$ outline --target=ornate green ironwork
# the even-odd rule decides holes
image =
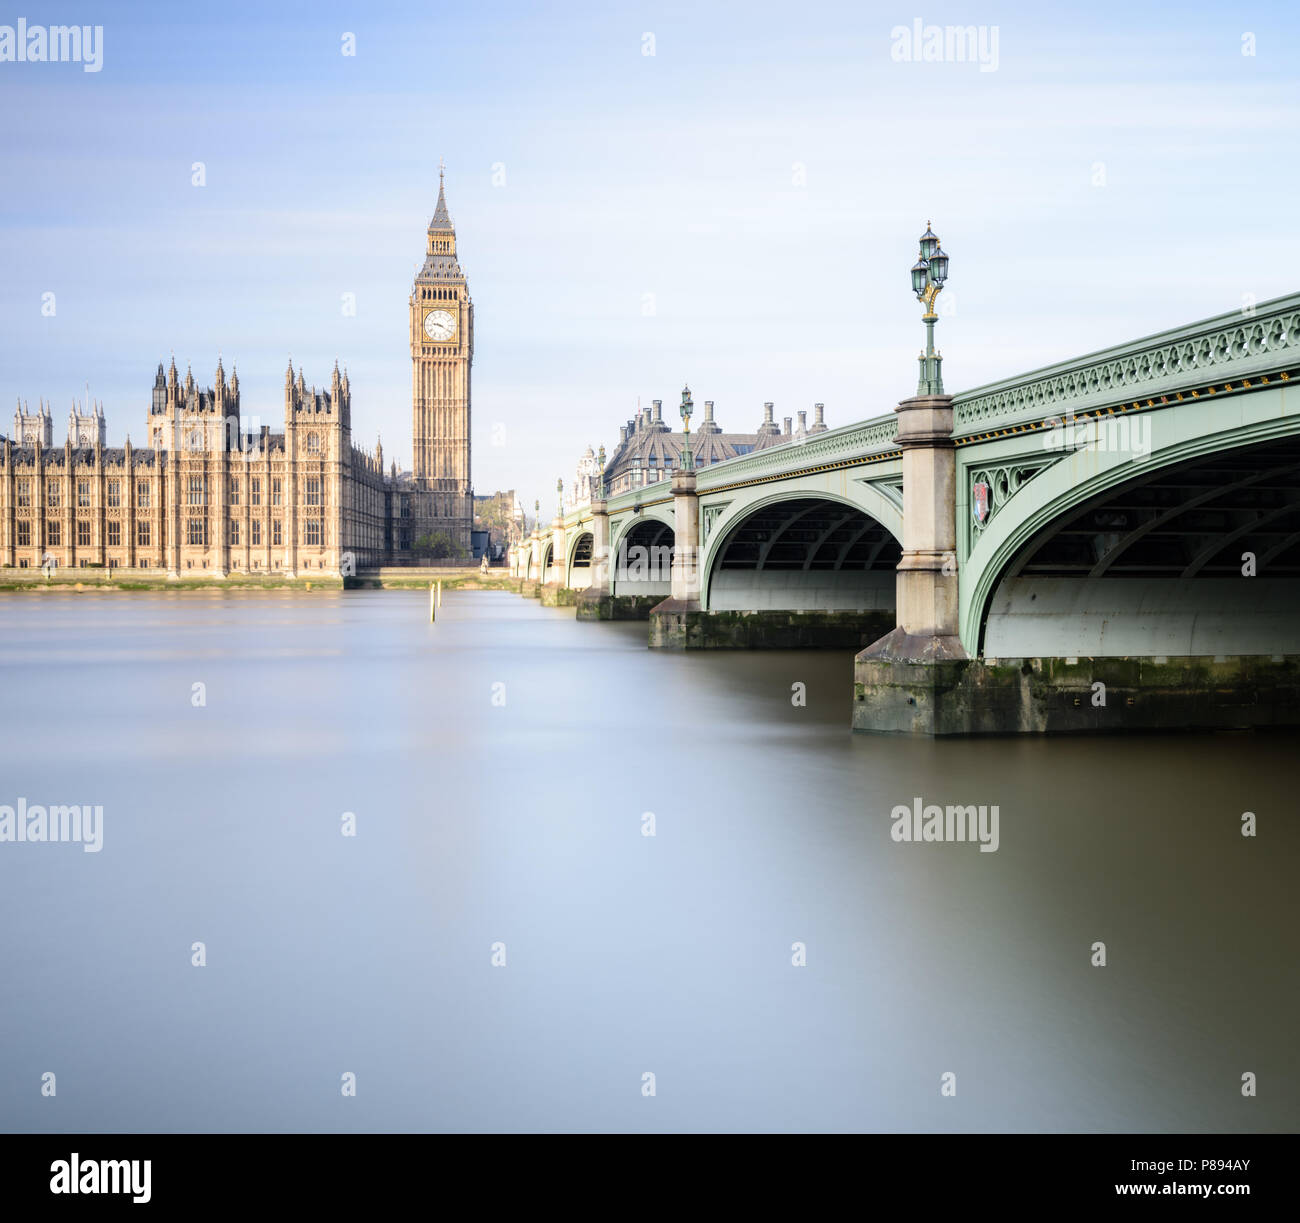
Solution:
[[[1267,377],[1300,366],[1300,293],[1189,325],[961,393],[954,397],[954,435],[977,433],[991,426],[1064,418],[1071,414],[1151,399],[1160,407],[1160,396],[1180,392],[1195,382],[1234,381]]]

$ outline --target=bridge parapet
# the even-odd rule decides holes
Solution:
[[[884,454],[896,450],[898,425],[897,415],[892,411],[878,417],[766,448],[696,469],[700,496],[717,489],[756,480],[765,480],[841,464],[850,464],[876,454]],[[613,515],[652,501],[672,501],[671,480],[662,479],[654,483],[622,492],[608,498],[609,513]],[[589,506],[581,505],[569,509],[566,522],[571,526],[590,516]]]
[[[1257,305],[1249,314],[1239,310],[954,395],[954,437],[984,431],[991,425],[1011,425],[1140,401],[1156,401],[1148,406],[1159,406],[1165,398],[1208,385],[1277,377],[1284,380],[1300,366],[1300,293]]]

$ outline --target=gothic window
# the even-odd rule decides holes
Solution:
[[[309,506],[318,506],[321,504],[320,485],[320,478],[310,477],[306,481],[306,504]]]
[[[187,448],[191,451],[199,451],[203,450],[203,432],[202,428],[194,428],[189,433],[187,439]]]
[[[91,527],[88,521],[80,520],[77,524],[77,545],[80,547],[89,547],[91,543]]]
[[[79,480],[77,483],[77,503],[79,507],[89,507],[91,503],[90,484],[89,480]]]
[[[142,480],[137,482],[137,505],[141,508],[148,508],[150,505],[150,483],[146,480]]]
[[[137,533],[137,545],[141,547],[148,547],[150,543],[150,523],[145,520],[137,521],[136,535]]]
[[[115,479],[107,481],[107,505],[110,507],[118,507],[120,504],[120,481]]]
[[[240,482],[239,478],[233,478],[230,482],[230,505],[240,505],[240,497],[241,493]]]
[[[16,481],[16,493],[17,505],[20,507],[26,507],[30,505],[30,482],[26,479],[20,479]]]
[[[60,485],[58,479],[51,479],[47,481],[47,505],[50,507],[58,507],[60,504]]]
[[[16,542],[18,546],[25,547],[30,546],[31,538],[30,521],[25,519],[19,519],[16,524],[17,530],[17,538]]]
[[[272,478],[272,506],[280,506],[282,503],[282,480],[279,478]]]
[[[321,524],[319,520],[313,519],[308,519],[305,524],[306,528],[306,544],[316,546],[321,545]]]
[[[207,521],[205,517],[192,517],[187,520],[188,527],[187,538],[189,545],[207,547]]]
[[[251,528],[251,544],[254,546],[260,546],[262,541],[262,522],[258,519],[253,519],[250,524]]]
[[[192,506],[201,506],[206,505],[206,478],[202,476],[190,476],[188,482],[188,504]]]
[[[61,542],[61,524],[56,520],[47,520],[46,525],[46,542],[47,546],[59,546]]]
[[[306,452],[313,455],[320,453],[320,439],[318,433],[312,432],[307,435],[306,442]]]
[[[283,541],[282,530],[282,523],[280,519],[275,519],[272,524],[272,546],[281,546]]]
[[[121,523],[117,520],[111,520],[107,522],[107,542],[108,546],[116,547],[121,545]]]
[[[233,518],[230,522],[230,544],[233,546],[238,546],[240,542],[240,521]]]
[[[261,481],[260,477],[250,478],[250,506],[261,506]]]

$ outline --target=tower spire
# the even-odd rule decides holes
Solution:
[[[440,158],[439,167],[439,193],[435,212],[429,226],[429,230],[451,230],[453,226],[446,204],[444,182],[445,164]]]

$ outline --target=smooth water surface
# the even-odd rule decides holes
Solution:
[[[0,598],[0,803],[102,805],[104,847],[0,842],[0,1128],[11,1130],[1263,1130],[1296,1128],[1300,825],[1293,781],[1297,736],[1256,734],[928,742],[850,733],[851,657],[845,653],[651,653],[644,624],[588,624],[504,592],[449,592],[434,626],[420,592],[14,594]],[[895,843],[889,813],[913,802],[998,805],[1000,846]],[[1242,812],[1257,813],[1259,836],[1240,836]],[[1242,1098],[1242,1073],[1257,1075],[1258,1097]],[[56,1073],[57,1095],[41,1095],[43,1073]],[[1093,943],[1105,942],[1107,966],[1093,967]],[[206,944],[206,967],[191,965],[195,941]]]

